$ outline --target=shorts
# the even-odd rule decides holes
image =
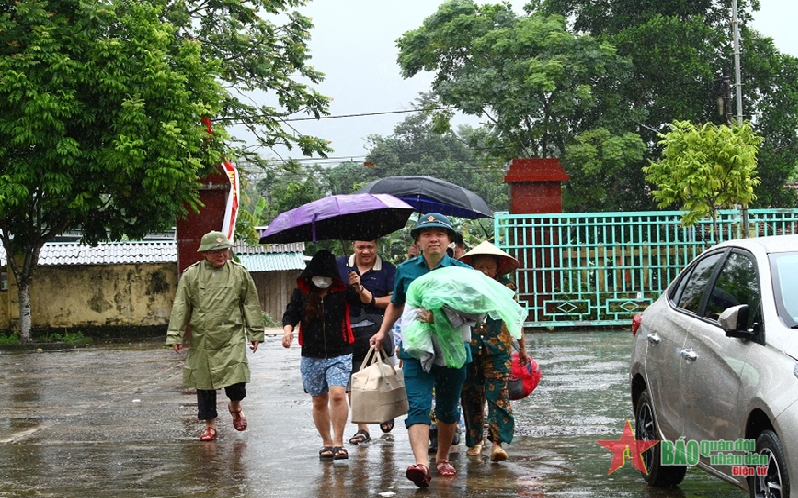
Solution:
[[[452,424],[460,421],[460,413],[459,408],[462,386],[465,380],[467,371],[467,364],[459,369],[436,365],[432,366],[430,372],[424,371],[418,359],[403,359],[403,369],[409,408],[405,423],[407,428],[416,424],[428,425],[431,423],[430,412],[432,406],[433,388],[435,392],[435,415],[440,422]]]
[[[304,391],[313,396],[319,396],[328,392],[330,386],[336,386],[345,387],[348,383],[352,365],[352,353],[331,358],[317,358],[302,356],[300,366]]]

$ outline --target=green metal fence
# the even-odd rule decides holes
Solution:
[[[680,226],[681,212],[598,213],[592,214],[514,214],[500,213],[495,216],[495,244],[518,259],[521,265],[516,275],[520,302],[529,309],[526,327],[562,327],[630,324],[633,316],[643,310],[656,299],[683,267],[704,250],[717,242],[742,237],[742,219],[740,210],[725,210],[718,213],[718,227],[717,234],[710,219],[688,228]],[[798,233],[798,209],[753,209],[748,212],[750,236]]]

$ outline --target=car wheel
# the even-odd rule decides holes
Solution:
[[[768,456],[767,475],[749,477],[749,492],[751,498],[788,498],[790,494],[789,478],[780,440],[776,433],[770,430],[764,430],[756,440],[756,452]]]
[[[686,466],[661,465],[661,454],[659,445],[655,445],[641,454],[646,467],[647,473],[642,473],[645,480],[650,486],[663,487],[678,485],[683,479],[687,470]],[[656,420],[654,415],[653,404],[648,393],[644,391],[640,396],[635,411],[635,436],[637,440],[649,439],[659,439],[659,432],[656,425]]]

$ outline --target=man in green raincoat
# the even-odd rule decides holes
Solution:
[[[227,409],[232,414],[234,429],[241,431],[246,430],[247,422],[242,410],[241,401],[246,395],[246,383],[250,381],[250,372],[246,355],[246,341],[250,340],[253,353],[264,339],[264,322],[255,284],[250,274],[242,265],[229,260],[229,250],[232,245],[222,232],[209,232],[203,236],[198,251],[203,253],[205,259],[188,267],[183,273],[179,281],[168,327],[166,345],[172,345],[176,352],[181,353],[186,325],[191,326],[188,352],[183,372],[183,385],[197,389],[198,418],[205,421],[206,426],[199,440],[214,441],[218,436],[216,424],[216,390],[223,388],[230,401]]]

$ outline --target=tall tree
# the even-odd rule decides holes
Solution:
[[[295,112],[326,113],[327,100],[293,78],[299,73],[314,82],[322,76],[311,68],[304,73],[308,19],[292,14],[286,27],[275,26],[263,18],[304,2],[297,0],[140,2],[132,0],[85,1],[77,0],[33,0],[0,5],[0,234],[19,292],[21,340],[30,339],[30,288],[43,244],[69,228],[81,228],[86,243],[120,239],[124,235],[136,238],[173,225],[176,217],[198,207],[197,179],[208,173],[221,156],[232,156],[224,123],[236,121],[268,132],[265,144],[292,143],[307,153],[326,151],[326,142],[283,130],[285,116]],[[247,105],[243,92],[271,90],[276,103],[270,108]],[[200,117],[216,118],[212,136],[205,132]]]
[[[623,103],[618,94],[618,87],[626,81],[630,66],[627,60],[617,55],[614,46],[587,35],[575,35],[567,31],[564,18],[557,15],[547,16],[534,12],[524,16],[517,16],[507,4],[477,6],[472,0],[454,0],[444,4],[418,28],[405,33],[397,42],[400,50],[398,60],[404,77],[410,77],[422,71],[435,72],[432,89],[442,105],[454,107],[465,113],[487,118],[487,129],[471,137],[478,137],[486,152],[503,161],[518,157],[559,157],[566,166],[576,189],[570,199],[576,199],[600,178],[616,183],[618,167],[596,169],[590,177],[573,162],[567,160],[570,147],[590,142],[606,150],[617,148],[619,144],[632,149],[618,155],[616,159],[642,166],[634,136],[627,134],[638,117],[633,109]],[[643,189],[622,190],[611,202],[602,197],[589,200],[586,207],[598,209],[607,204],[621,205],[631,200],[644,198]]]
[[[323,156],[331,150],[327,140],[304,134],[292,126],[289,118],[299,115],[310,115],[317,118],[328,113],[329,98],[322,95],[309,85],[321,82],[325,75],[309,64],[308,42],[312,23],[309,18],[291,9],[305,5],[308,0],[150,0],[162,6],[164,20],[178,28],[177,34],[178,40],[197,40],[203,45],[202,61],[223,61],[219,75],[228,91],[217,115],[211,116],[214,126],[235,124],[244,126],[256,140],[258,148],[272,149],[277,146],[296,147],[305,155],[319,154]],[[252,147],[241,141],[233,143],[234,156],[253,165],[269,167],[260,154],[252,152]]]
[[[184,203],[197,206],[196,182],[199,174],[219,158],[222,143],[204,132],[197,117],[218,112],[224,94],[216,78],[221,66],[201,61],[199,42],[186,40],[176,43],[174,27],[160,22],[157,9],[146,3],[95,4],[76,1],[32,1],[7,4],[0,14],[0,188],[0,228],[7,259],[19,289],[20,335],[23,340],[30,339],[30,288],[43,244],[68,228],[82,227],[84,242],[117,239],[126,233],[134,237],[174,224],[175,214],[185,211]]]
[[[631,61],[633,77],[626,80],[620,89],[629,104],[640,113],[639,126],[630,130],[639,133],[648,145],[647,158],[656,160],[659,156],[658,135],[667,131],[669,123],[679,120],[728,124],[736,113],[733,94],[734,54],[731,3],[727,0],[666,1],[658,0],[541,0],[536,7],[545,14],[559,14],[571,20],[572,29],[578,33],[590,34],[617,47],[618,53]],[[794,174],[798,155],[798,122],[796,84],[796,58],[778,53],[771,40],[748,28],[753,15],[759,8],[759,0],[738,0],[742,47],[740,47],[744,117],[765,138],[758,158],[762,182],[756,189],[758,206],[794,206],[795,192],[784,187],[784,182]],[[606,106],[601,109],[612,111],[612,107]],[[733,86],[724,85],[725,78]],[[718,98],[722,106],[718,113]]]

